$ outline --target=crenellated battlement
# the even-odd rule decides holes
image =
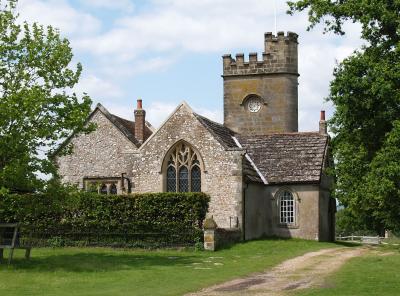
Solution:
[[[258,54],[253,52],[249,54],[247,61],[246,61],[243,53],[236,54],[236,58],[232,58],[231,54],[227,54],[223,56],[223,76],[252,75],[261,74],[286,73],[298,75],[298,54],[297,50],[298,42],[298,34],[289,31],[286,36],[284,32],[278,32],[276,36],[269,32],[264,34],[264,51],[260,59],[258,59]]]

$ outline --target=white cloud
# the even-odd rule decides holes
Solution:
[[[89,7],[103,8],[113,10],[119,10],[127,12],[132,12],[134,9],[134,4],[129,0],[81,0],[81,3],[86,6]]]
[[[178,102],[166,102],[162,100],[158,100],[150,103],[147,107],[145,101],[143,106],[146,111],[146,120],[150,122],[157,129],[171,114],[175,110],[179,104]],[[105,103],[105,107],[112,113],[123,118],[130,120],[134,120],[134,110],[136,106],[135,100],[132,100],[131,107],[126,108],[115,104]],[[223,117],[222,110],[211,110],[204,108],[195,107],[191,106],[195,112],[212,120],[220,123],[223,121]]]
[[[221,53],[240,51],[263,51],[263,35],[265,31],[273,31],[274,25],[273,3],[267,0],[152,0],[147,2],[145,10],[134,10],[133,14],[126,14],[112,23],[104,23],[89,13],[93,7],[116,10],[133,9],[132,1],[124,0],[81,0],[88,12],[83,12],[65,0],[20,0],[19,9],[22,18],[59,27],[62,33],[72,40],[74,50],[81,54],[86,54],[95,61],[93,68],[88,71],[97,75],[84,78],[80,87],[88,92],[96,99],[103,98],[112,100],[123,95],[118,83],[130,76],[167,69],[189,53],[197,54],[214,53],[218,60]],[[299,68],[300,72],[299,85],[299,125],[301,130],[318,130],[319,110],[326,109],[330,115],[333,109],[331,105],[322,101],[327,96],[335,60],[340,61],[360,45],[360,25],[348,23],[344,28],[348,34],[344,37],[339,37],[332,34],[322,34],[321,25],[310,32],[305,31],[308,22],[306,13],[298,13],[293,16],[286,15],[286,1],[278,1],[278,30],[293,31],[299,34]],[[147,109],[148,119],[157,127],[178,104],[163,103],[158,99],[152,102]],[[194,108],[198,112],[217,121],[222,121],[222,110],[218,111]],[[127,113],[126,108],[111,107],[121,115],[132,116],[133,108]]]
[[[146,120],[152,124],[157,129],[167,118],[175,109],[177,107],[178,103],[159,101],[154,101],[148,106],[146,106],[146,102],[143,102],[143,107],[146,111]],[[123,118],[134,121],[134,110],[136,106],[136,100],[132,100],[132,102],[130,107],[123,106],[114,104],[105,103],[105,107],[112,113]]]
[[[74,91],[80,94],[85,92],[94,99],[98,100],[104,98],[112,99],[117,98],[121,98],[124,94],[122,90],[118,86],[114,84],[109,80],[105,80],[101,78],[94,75],[87,75],[89,76],[84,76],[80,79],[79,83],[75,86]]]
[[[194,112],[195,112],[207,118],[216,122],[221,123],[223,122],[223,114],[222,110],[212,110],[204,108],[194,107],[193,108]]]
[[[64,36],[80,36],[84,35],[88,36],[96,33],[101,29],[101,24],[99,20],[90,14],[78,11],[72,7],[64,0],[20,0],[18,3],[18,10],[22,20],[26,20],[30,23],[37,22],[43,25],[51,25],[59,29]]]
[[[119,19],[111,30],[84,40],[79,44],[80,48],[99,55],[107,54],[112,55],[136,55],[146,51],[158,51],[163,52],[173,50],[182,50],[200,52],[213,52],[235,47],[259,46],[260,37],[264,32],[264,28],[272,26],[272,12],[270,2],[254,0],[242,1],[237,0],[201,1],[188,0],[184,1],[168,1],[153,1],[153,8],[147,12]]]

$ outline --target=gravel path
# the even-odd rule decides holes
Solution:
[[[345,262],[351,258],[362,255],[368,249],[360,247],[355,248],[343,248],[325,249],[315,252],[306,253],[306,254],[286,261],[275,267],[262,273],[254,274],[244,278],[237,279],[207,288],[195,293],[188,294],[185,296],[236,296],[241,295],[264,296],[272,295],[277,296],[284,295],[289,291],[308,288],[312,286],[322,286],[326,276],[340,268]]]

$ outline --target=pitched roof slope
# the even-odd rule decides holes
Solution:
[[[135,122],[131,121],[125,119],[110,113],[109,114],[110,118],[109,119],[127,138],[137,146],[139,146],[140,145],[138,141],[135,136]],[[145,130],[145,139],[146,139],[152,134],[152,130],[149,127],[148,121],[147,123],[146,121]]]
[[[236,137],[265,178],[269,184],[290,183],[315,183],[320,181],[324,160],[325,152],[327,148],[328,140],[328,136],[317,133],[283,133],[281,134],[274,134],[259,136],[245,136],[237,135]]]
[[[139,142],[135,136],[135,122],[127,120],[110,113],[105,107],[98,103],[95,108],[88,117],[86,121],[87,124],[96,112],[98,110],[116,127],[120,130],[122,134],[126,137],[137,147],[141,146]],[[49,157],[53,157],[57,155],[65,145],[67,145],[70,141],[77,133],[74,132],[63,142],[59,145],[57,149]],[[150,123],[146,121],[145,130],[145,140],[153,133],[153,128]]]
[[[236,135],[233,131],[219,123],[213,121],[207,118],[196,113],[193,113],[196,117],[203,125],[207,130],[211,132],[222,145],[226,148],[230,148],[237,149],[238,147],[232,137]]]

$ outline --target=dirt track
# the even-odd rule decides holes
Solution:
[[[311,252],[301,256],[285,261],[272,269],[268,270],[263,273],[254,274],[245,278],[241,278],[210,287],[195,293],[188,294],[185,296],[213,296],[250,295],[254,296],[285,295],[288,291],[307,288],[314,286],[322,285],[326,276],[340,268],[350,258],[362,255],[368,249],[359,247],[357,248],[342,248],[326,249],[315,252]]]

